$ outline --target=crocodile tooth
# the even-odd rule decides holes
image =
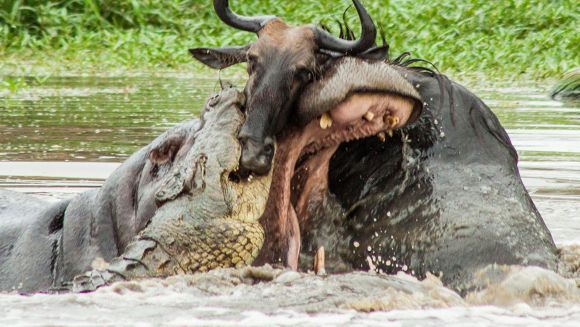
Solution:
[[[381,132],[377,134],[378,139],[383,142],[387,141],[386,140],[386,136],[385,132]]]
[[[322,129],[326,129],[331,127],[332,125],[332,119],[329,113],[327,112],[326,112],[321,116],[320,121],[320,126]]]
[[[367,111],[363,116],[364,119],[370,122],[371,121],[373,120],[375,115],[373,115],[375,114],[369,111]]]

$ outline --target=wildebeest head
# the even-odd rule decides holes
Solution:
[[[305,86],[316,78],[317,68],[328,54],[360,54],[375,44],[376,30],[372,19],[358,0],[352,0],[361,20],[362,30],[360,39],[351,41],[338,38],[324,30],[311,25],[291,26],[275,16],[246,17],[237,15],[230,10],[228,0],[213,0],[216,12],[222,21],[235,28],[256,33],[258,37],[256,41],[246,46],[219,48],[202,48],[190,49],[191,54],[198,60],[215,69],[221,69],[242,62],[247,62],[249,78],[245,90],[247,98],[247,119],[240,132],[239,137],[243,147],[241,167],[258,174],[265,174],[270,170],[274,149],[274,137],[288,122],[293,104]]]

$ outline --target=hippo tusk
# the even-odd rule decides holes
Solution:
[[[326,129],[332,127],[332,122],[333,124],[332,118],[328,112],[326,112],[321,116],[320,121],[320,126],[322,129]]]
[[[384,123],[391,127],[392,128],[399,124],[400,120],[399,117],[395,116],[393,116],[387,115],[389,116],[384,116]]]
[[[369,121],[369,122],[373,120],[375,115],[371,111],[367,111],[364,115],[363,118],[368,121]]]
[[[385,132],[381,132],[377,134],[378,139],[382,142],[385,142],[386,140],[386,136]]]
[[[320,247],[317,251],[314,258],[314,271],[316,275],[326,275],[325,266],[325,254],[324,247]]]

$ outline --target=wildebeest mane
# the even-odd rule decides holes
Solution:
[[[451,121],[453,126],[455,125],[454,112],[455,106],[452,92],[449,91],[450,83],[449,79],[444,75],[440,73],[436,65],[430,61],[420,58],[413,58],[410,52],[406,51],[391,59],[390,46],[386,39],[385,27],[379,22],[378,27],[381,40],[381,45],[375,45],[368,50],[355,56],[362,58],[383,61],[388,64],[401,67],[436,78],[438,83],[441,96],[439,106],[441,109],[443,106],[444,92],[447,91],[449,96],[450,102]],[[356,35],[350,27],[346,15],[351,6],[349,6],[343,13],[342,20],[336,19],[333,21],[338,25],[339,31],[339,37],[343,38],[347,40],[352,40],[356,39]],[[325,30],[330,32],[330,28],[323,23],[319,23],[320,27]],[[346,54],[330,54],[333,56],[343,56]],[[418,65],[421,63],[427,65]]]
[[[371,59],[380,60],[384,61],[389,64],[407,68],[416,71],[427,74],[431,76],[441,75],[436,65],[429,61],[421,58],[412,58],[410,52],[404,52],[395,58],[391,59],[390,46],[386,39],[385,29],[380,22],[378,25],[379,32],[381,39],[381,45],[376,45],[364,52],[354,56],[368,59],[369,54],[373,53]],[[352,6],[351,4],[342,14],[342,22],[339,18],[334,20],[339,29],[339,37],[346,40],[356,40],[356,35],[349,25],[346,15],[348,11]],[[330,33],[330,28],[326,25],[322,23],[318,23],[320,27]],[[427,64],[427,66],[423,65],[415,65],[419,63]],[[346,54],[336,54],[342,56]]]

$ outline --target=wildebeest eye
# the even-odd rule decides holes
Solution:
[[[250,74],[255,71],[257,63],[257,57],[252,55],[249,55],[247,61],[248,64],[247,69]]]
[[[313,72],[308,69],[304,68],[303,69],[299,69],[296,73],[296,77],[302,81],[306,83],[311,82],[314,78]]]

